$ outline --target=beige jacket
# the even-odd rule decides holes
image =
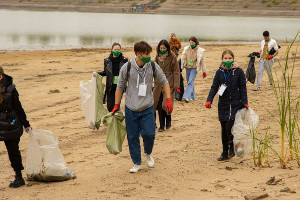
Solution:
[[[204,72],[206,72],[206,67],[205,60],[203,56],[205,49],[199,47],[199,45],[193,49],[189,46],[184,47],[184,49],[181,58],[181,65],[182,69],[185,68],[197,68],[197,71],[201,70]],[[190,59],[194,60],[193,61],[193,65],[189,65],[190,63]]]

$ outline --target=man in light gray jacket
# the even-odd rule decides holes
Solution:
[[[115,105],[112,113],[116,112],[120,107],[121,97],[126,87],[125,112],[126,128],[130,154],[134,165],[129,172],[133,173],[138,172],[141,167],[141,153],[139,136],[142,135],[144,146],[144,154],[146,161],[147,167],[154,167],[154,160],[151,154],[154,145],[155,133],[155,124],[153,104],[154,103],[152,90],[153,82],[153,78],[163,85],[163,91],[167,98],[165,108],[171,113],[173,109],[171,100],[169,83],[159,65],[151,61],[151,56],[152,48],[146,41],[135,42],[134,49],[136,56],[127,63],[123,65],[120,71],[115,98]]]

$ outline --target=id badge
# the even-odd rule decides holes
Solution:
[[[222,84],[220,88],[219,89],[217,94],[220,96],[222,96],[227,87],[225,84]]]
[[[146,97],[144,96],[146,96],[147,86],[146,84],[141,84],[139,85],[139,89],[138,96]]]
[[[189,65],[192,66],[193,66],[193,64],[194,60],[192,59],[189,60]]]
[[[118,84],[118,76],[114,76],[113,79],[113,84]]]

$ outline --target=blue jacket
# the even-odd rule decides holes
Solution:
[[[235,68],[225,69],[221,66],[216,72],[211,89],[208,96],[207,101],[213,102],[213,100],[218,91],[220,86],[225,83],[225,77],[228,76],[227,84],[226,82],[227,87],[222,96],[219,96],[218,110],[219,120],[224,121],[234,120],[236,114],[239,109],[243,108],[243,104],[248,104],[247,95],[246,80],[244,72],[241,68]]]

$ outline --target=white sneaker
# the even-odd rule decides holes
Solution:
[[[259,91],[260,89],[260,87],[257,87],[253,88],[253,91]]]
[[[134,164],[134,166],[128,171],[131,173],[136,173],[140,170],[141,166],[141,165]]]
[[[154,167],[154,160],[151,154],[145,154],[147,153],[144,154],[146,159],[146,163],[148,167]]]
[[[271,84],[268,89],[269,90],[273,90],[273,86]]]
[[[183,98],[183,101],[187,102],[188,104],[190,100],[189,100],[185,98]]]

